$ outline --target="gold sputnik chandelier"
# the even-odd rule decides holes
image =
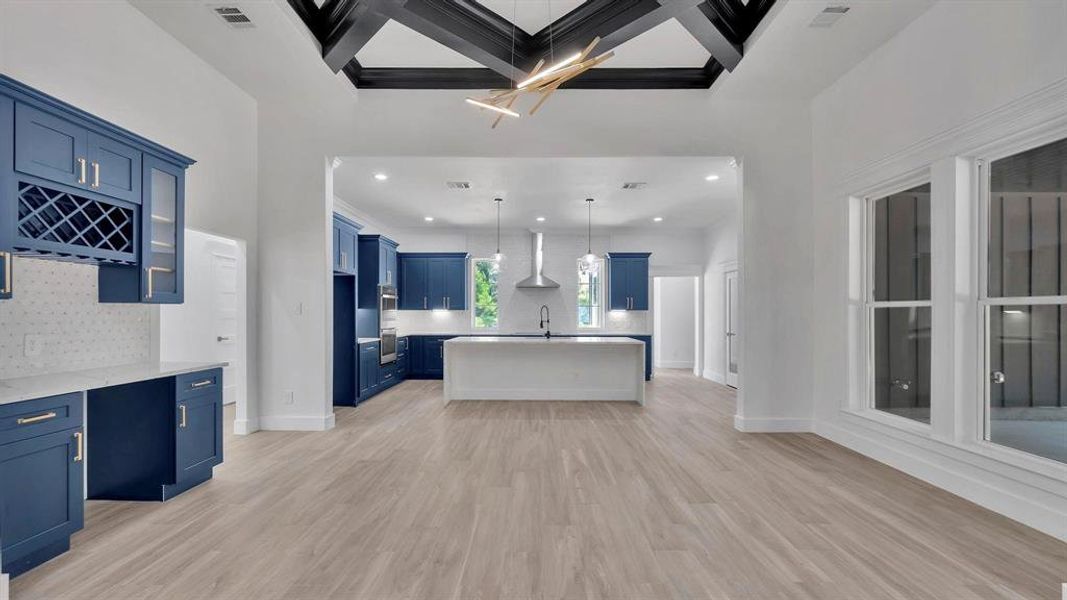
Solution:
[[[499,113],[493,122],[491,128],[495,129],[506,115],[517,119],[522,115],[512,108],[522,94],[540,94],[540,97],[528,113],[533,116],[551,95],[563,84],[614,56],[613,50],[592,58],[588,58],[600,40],[597,36],[583,51],[573,55],[547,68],[543,68],[546,61],[542,58],[525,79],[517,83],[513,88],[504,90],[490,90],[489,95],[481,98],[466,97],[466,102],[479,108]],[[515,36],[513,28],[512,53],[512,66],[514,69]],[[552,32],[550,23],[549,30],[549,38],[550,48],[552,43]],[[549,14],[551,22],[551,0],[548,0]],[[550,50],[550,56],[554,55],[554,48]]]

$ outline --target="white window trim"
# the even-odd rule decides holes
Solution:
[[[477,327],[477,314],[476,275],[477,263],[480,261],[492,261],[492,258],[473,258],[469,261],[470,267],[470,287],[469,291],[470,305],[470,326],[472,331],[481,332],[498,332],[500,329],[500,323],[502,319],[501,308],[499,294],[499,281],[498,284],[497,309],[498,317],[496,327]]]
[[[597,326],[584,326],[579,323],[580,306],[578,303],[578,289],[580,289],[580,281],[576,287],[574,300],[575,302],[575,324],[578,330],[582,331],[593,332],[605,330],[605,321],[607,313],[605,306],[606,282],[606,259],[600,258],[597,262],[598,282],[600,303],[597,307]],[[576,269],[580,269],[579,265],[580,259],[576,264]],[[580,270],[577,270],[575,274],[580,277]]]

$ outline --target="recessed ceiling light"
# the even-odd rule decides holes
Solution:
[[[424,221],[428,222],[432,222],[434,221],[434,217],[430,216],[425,216],[424,219]]]
[[[384,181],[388,179],[388,175],[384,173],[379,172],[374,174],[374,178],[379,181]]]
[[[663,217],[654,217],[653,220],[655,222],[661,222],[663,221]]]
[[[546,220],[546,218],[542,216],[538,216],[540,217],[536,217],[536,221],[541,222],[547,221]]]
[[[706,182],[707,181],[715,181],[719,179],[719,176],[715,174],[711,174],[705,177]]]

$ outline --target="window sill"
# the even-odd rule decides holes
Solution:
[[[989,461],[995,462],[997,466],[1024,471],[1028,475],[1052,479],[1039,486],[1053,493],[1061,494],[1063,490],[1058,488],[1067,483],[1067,465],[1048,459],[982,440],[950,440],[934,436],[930,425],[872,409],[842,409],[841,413],[851,422],[865,427],[881,426],[890,430],[880,433],[891,435],[896,432],[917,437],[916,444],[951,458],[964,461],[980,468],[989,469]],[[1018,480],[1027,478],[1024,474],[1012,475],[1007,472],[996,471],[1001,475]],[[1037,482],[1028,481],[1032,486]]]

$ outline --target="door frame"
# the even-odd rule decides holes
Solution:
[[[649,286],[654,285],[655,278],[672,277],[694,277],[696,286],[695,295],[695,348],[693,373],[698,377],[702,375],[705,356],[704,348],[705,340],[705,292],[704,288],[705,280],[705,271],[702,265],[683,264],[679,265],[659,265],[649,264]],[[653,344],[656,344],[654,327],[655,297],[654,291],[649,298],[649,308],[650,318],[649,329],[653,335]]]

